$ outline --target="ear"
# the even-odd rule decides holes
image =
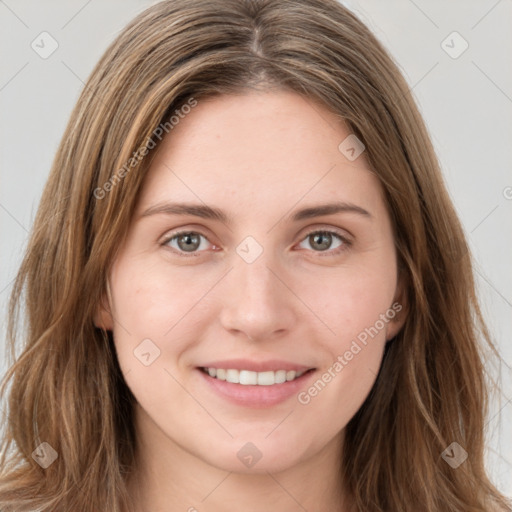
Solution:
[[[93,320],[95,327],[108,331],[112,331],[114,322],[109,303],[104,294],[99,303],[96,307]]]
[[[390,307],[390,316],[394,311],[394,315],[387,324],[386,337],[386,342],[391,341],[400,331],[404,325],[409,312],[409,306],[407,298],[407,289],[405,276],[403,270],[399,275],[395,295],[391,306]]]

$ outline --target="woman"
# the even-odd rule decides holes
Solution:
[[[271,1],[267,0],[177,1],[164,1],[144,11],[122,31],[94,69],[74,110],[55,159],[12,296],[9,333],[11,344],[17,339],[16,314],[24,290],[28,325],[23,352],[7,374],[9,408],[0,481],[1,510],[144,511],[148,510],[411,511],[419,512],[512,510],[487,477],[483,459],[487,388],[479,333],[496,356],[478,307],[466,241],[446,191],[424,123],[395,64],[365,25],[334,0]]]

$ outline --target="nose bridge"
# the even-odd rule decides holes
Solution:
[[[234,260],[234,267],[229,274],[223,293],[226,293],[221,314],[221,320],[225,329],[243,332],[252,339],[268,339],[277,332],[290,329],[295,321],[293,295],[275,274],[279,272],[270,251],[263,250],[255,257],[255,248],[249,240],[248,247],[240,244],[242,249],[250,248],[246,253],[238,254]],[[246,258],[245,254],[251,254],[251,258]]]
[[[276,277],[270,269],[272,265],[269,257],[261,255],[256,261],[249,263],[242,260],[237,262],[235,265],[233,278],[242,285],[244,292],[244,297],[260,302],[263,304],[267,304],[277,299],[278,290],[276,284]]]
[[[273,256],[273,252],[269,245],[269,237],[266,237],[261,243],[252,236],[247,236],[237,245],[234,260],[233,279],[242,284],[245,289],[246,296],[256,298],[265,302],[274,299],[273,295],[278,292],[275,281],[276,279],[270,268],[276,267]]]
[[[282,290],[279,290],[279,283],[274,273],[270,270],[273,266],[269,252],[264,252],[254,261],[249,263],[242,259],[236,262],[232,278],[233,284],[237,289],[237,294],[239,302],[239,306],[247,309],[247,313],[253,314],[258,311],[263,312],[269,308],[278,307],[279,302],[281,305],[285,299],[282,295]]]

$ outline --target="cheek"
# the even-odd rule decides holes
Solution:
[[[352,355],[348,358],[347,353],[343,352],[331,363],[322,370],[311,384],[300,391],[297,397],[299,411],[296,417],[305,418],[308,429],[314,430],[319,423],[324,425],[322,435],[329,439],[346,426],[361,407],[373,387],[378,372],[383,351],[383,343],[373,340],[373,345],[366,347],[352,345],[352,350],[347,351]]]
[[[157,369],[170,367],[169,362],[177,358],[185,348],[187,336],[183,331],[189,329],[189,323],[182,320],[191,306],[204,292],[193,286],[178,272],[171,273],[160,266],[135,259],[125,259],[117,262],[110,279],[112,292],[114,325],[114,340],[119,362],[129,385],[134,378],[138,392],[145,394],[144,389],[150,385]],[[163,342],[171,336],[173,340],[172,345]],[[147,375],[152,375],[152,379],[146,379]]]
[[[380,334],[385,337],[388,322],[381,323],[380,317],[391,307],[396,288],[396,277],[393,265],[386,266],[377,265],[373,267],[369,265],[359,267],[341,268],[334,273],[331,268],[328,276],[308,277],[303,283],[300,291],[306,302],[325,325],[325,340],[331,348],[337,352],[346,348],[350,341],[357,338],[361,334],[360,338],[364,338],[364,333],[370,329],[374,332],[375,323]]]
[[[192,278],[191,274],[181,269],[171,272],[165,265],[157,264],[149,265],[145,262],[135,260],[130,262],[121,262],[112,274],[111,280],[115,310],[115,314],[126,330],[136,336],[163,338],[187,313],[195,302],[196,304],[208,289],[208,279],[200,280]]]
[[[394,317],[394,311],[391,307],[395,290],[395,281],[392,269],[385,275],[378,267],[372,273],[367,266],[365,273],[354,270],[341,272],[334,279],[326,280],[321,293],[311,286],[309,293],[310,304],[315,304],[316,311],[330,330],[324,329],[325,335],[317,337],[318,349],[325,355],[316,379],[298,395],[298,402],[310,418],[323,418],[332,428],[332,433],[344,427],[362,405],[374,383],[380,367],[386,341],[387,326]]]

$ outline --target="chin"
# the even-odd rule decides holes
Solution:
[[[217,449],[213,450],[210,444],[207,458],[204,456],[205,452],[201,450],[196,454],[209,464],[224,471],[246,474],[263,474],[284,471],[298,464],[309,456],[303,451],[305,447],[311,448],[313,444],[312,440],[306,440],[304,436],[297,436],[297,441],[293,440],[284,432],[284,437],[278,436],[272,439],[273,434],[261,434],[257,436],[248,434],[242,437],[237,437],[222,444],[214,442]]]

